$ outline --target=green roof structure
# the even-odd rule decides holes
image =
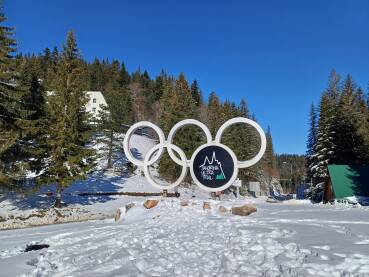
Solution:
[[[332,186],[336,199],[340,199],[351,196],[369,196],[369,166],[353,165],[328,165],[328,169],[331,181]]]

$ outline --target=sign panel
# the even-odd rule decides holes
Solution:
[[[192,177],[196,184],[208,191],[220,191],[230,186],[234,181],[237,176],[237,161],[233,152],[227,147],[225,145],[212,143],[214,144],[206,144],[197,149],[193,155],[190,169]]]

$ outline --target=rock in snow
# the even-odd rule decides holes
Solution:
[[[130,204],[126,204],[124,207],[118,208],[115,214],[115,217],[114,218],[116,222],[121,220],[122,215],[127,213],[131,208],[135,206],[135,204],[133,203],[128,203]]]
[[[211,206],[209,202],[205,202],[204,200],[203,205],[203,210],[211,210]]]
[[[228,211],[228,209],[223,206],[219,206],[218,211],[221,213],[227,213]]]
[[[189,201],[187,200],[182,200],[180,203],[181,206],[188,206],[189,205]]]
[[[159,200],[146,200],[143,205],[146,209],[150,209],[156,206],[157,206],[157,205],[159,202]]]
[[[253,205],[249,205],[248,204],[238,207],[232,207],[232,214],[242,216],[247,216],[257,211],[257,208]]]

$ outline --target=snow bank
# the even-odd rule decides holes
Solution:
[[[42,210],[34,210],[21,213],[14,215],[10,214],[0,215],[0,230],[30,227],[52,224],[57,224],[62,223],[82,221],[96,219],[103,219],[111,216],[111,215],[100,213],[91,213],[87,210],[74,207],[70,207],[66,208],[56,209],[54,208]]]

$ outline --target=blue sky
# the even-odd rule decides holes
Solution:
[[[184,73],[189,80],[197,78],[206,98],[211,91],[216,91],[223,100],[227,98],[238,102],[243,96],[263,127],[271,126],[276,153],[304,153],[307,133],[308,111],[312,101],[317,102],[321,91],[325,88],[330,70],[334,68],[343,76],[350,73],[359,86],[367,89],[369,78],[369,1],[364,0],[346,1],[313,0],[307,1],[173,1],[119,1],[77,0],[49,1],[5,0],[4,5],[9,24],[16,27],[16,35],[19,51],[40,53],[45,47],[61,46],[69,29],[75,29],[79,46],[85,58],[92,61],[96,57],[123,60],[130,71],[140,68],[147,69],[151,76],[157,75],[162,68],[172,74]]]

